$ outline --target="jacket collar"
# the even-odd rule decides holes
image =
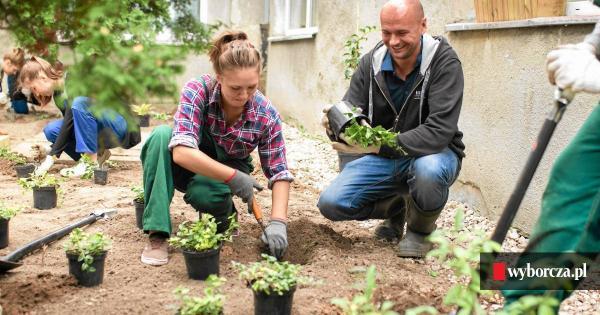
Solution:
[[[423,76],[430,65],[437,50],[441,42],[441,40],[434,38],[430,34],[425,33],[422,37],[423,38],[422,57],[421,63],[419,71]],[[381,70],[384,58],[388,50],[386,46],[380,41],[376,46],[373,55],[372,60],[372,64],[375,75],[378,75]]]

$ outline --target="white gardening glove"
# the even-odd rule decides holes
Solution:
[[[3,92],[0,92],[0,106],[3,106],[7,104],[8,103],[8,99],[7,95]]]
[[[354,142],[353,140],[349,139],[342,133],[339,137],[348,144],[346,144],[339,142],[335,142],[332,144],[332,148],[337,151],[341,153],[354,154],[378,154],[380,150],[380,146],[376,145],[372,145],[365,148],[359,144]]]
[[[46,174],[48,170],[52,167],[56,158],[54,156],[48,155],[47,155],[43,162],[35,169],[34,174],[35,175],[42,175]]]
[[[574,92],[600,93],[600,63],[594,54],[590,50],[582,49],[563,48],[551,51],[548,55],[546,59],[548,75],[550,83],[557,85],[560,89],[570,89]]]

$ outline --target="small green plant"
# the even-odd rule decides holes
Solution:
[[[502,310],[496,313],[498,315],[550,315],[557,314],[555,310],[560,304],[558,300],[554,297],[546,295],[540,296],[527,295],[522,297],[518,300],[512,303],[506,307]]]
[[[133,186],[131,187],[131,191],[135,194],[134,197],[134,199],[136,202],[143,203],[145,199],[144,198],[144,190],[142,186],[140,185],[138,186]]]
[[[181,303],[181,305],[178,310],[177,314],[182,315],[217,315],[222,314],[225,298],[225,296],[220,292],[219,288],[227,279],[214,275],[210,275],[205,281],[204,295],[201,297],[193,297],[189,295],[190,289],[181,286],[177,288],[173,292]]]
[[[89,179],[93,178],[94,174],[94,170],[97,166],[97,163],[91,160],[89,156],[84,154],[83,156],[82,154],[81,160],[85,165],[86,168],[84,174],[80,176],[83,179]]]
[[[376,26],[364,26],[358,30],[358,32],[353,34],[345,41],[344,46],[346,52],[343,54],[344,58],[343,62],[345,67],[344,74],[346,79],[350,79],[355,71],[359,64],[361,54],[362,42],[366,40],[368,34],[376,30]]]
[[[50,174],[46,174],[38,175],[33,174],[30,178],[22,178],[18,180],[19,185],[25,189],[29,190],[34,188],[43,187],[59,187],[61,182],[60,179]]]
[[[397,148],[396,133],[387,130],[381,126],[372,127],[359,125],[354,119],[349,126],[344,130],[345,137],[350,140],[360,145],[365,148],[372,145],[385,145],[393,148]]]
[[[7,220],[9,220],[13,217],[19,212],[21,211],[21,208],[15,207],[6,207],[4,203],[0,202],[0,219]]]
[[[20,154],[12,151],[7,147],[3,146],[1,147],[0,148],[0,158],[7,160],[11,162],[16,165],[22,165],[27,163],[27,158]]]
[[[177,248],[180,248],[184,250],[200,252],[218,248],[223,241],[232,241],[232,231],[239,226],[233,213],[229,218],[229,227],[224,233],[217,233],[217,224],[214,217],[207,213],[203,213],[198,221],[193,223],[188,221],[184,222],[179,225],[179,229],[175,237],[171,237],[169,240],[169,244]]]
[[[153,112],[152,114],[152,118],[156,120],[160,120],[165,121],[169,120],[172,117],[169,114],[165,113]]]
[[[333,298],[330,302],[340,308],[345,315],[360,315],[364,314],[375,315],[397,315],[398,313],[392,310],[394,304],[388,300],[381,303],[375,303],[374,298],[374,292],[376,288],[376,269],[374,265],[371,265],[366,272],[366,281],[364,289],[362,293],[354,296],[351,301],[345,298]]]
[[[153,108],[154,107],[150,104],[142,104],[140,105],[132,105],[132,108],[133,112],[140,116],[142,116],[149,115],[151,112]]]
[[[254,292],[262,292],[268,295],[276,294],[283,295],[299,285],[311,283],[312,279],[305,277],[299,275],[301,269],[299,265],[293,264],[285,261],[280,263],[275,257],[265,254],[261,254],[263,260],[259,262],[255,262],[248,265],[244,265],[235,261],[231,263],[239,272],[239,278],[245,282],[247,286],[251,288]]]
[[[90,234],[83,232],[80,228],[76,228],[70,233],[68,241],[65,243],[64,248],[67,253],[78,255],[78,261],[82,261],[82,271],[95,272],[96,269],[91,265],[94,261],[94,257],[104,253],[110,247],[110,241],[100,232]]]

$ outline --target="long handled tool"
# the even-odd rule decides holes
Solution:
[[[572,101],[574,94],[569,90],[563,90],[557,89],[555,92],[554,107],[548,118],[545,120],[537,139],[537,143],[533,146],[526,164],[522,172],[515,188],[509,199],[494,231],[491,239],[497,243],[502,244],[511,225],[535,172],[559,121],[560,121],[567,106]]]
[[[31,253],[47,244],[59,239],[66,235],[76,228],[90,224],[100,219],[107,219],[112,217],[117,214],[117,209],[110,209],[106,210],[99,210],[95,211],[85,218],[70,225],[53,232],[39,239],[33,241],[19,248],[5,256],[0,258],[0,274],[6,273],[6,272],[22,265],[19,261],[25,256]]]
[[[263,234],[267,240],[268,243],[268,237],[265,231],[265,227],[263,221],[262,209],[261,208],[255,197],[253,197],[252,206],[252,211],[255,218],[259,224],[261,228]]]

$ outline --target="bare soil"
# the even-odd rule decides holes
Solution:
[[[56,209],[38,210],[32,208],[32,193],[22,189],[17,185],[14,171],[9,163],[0,160],[0,187],[3,201],[8,204],[24,206],[24,211],[10,221],[10,246],[0,251],[4,255],[30,241],[86,216],[95,208],[117,208],[120,214],[109,221],[99,221],[87,227],[86,231],[102,231],[112,239],[112,247],[107,256],[104,283],[96,288],[80,288],[68,273],[67,259],[62,248],[63,239],[23,259],[24,265],[0,277],[0,302],[5,314],[163,314],[174,313],[177,303],[172,292],[179,285],[191,287],[198,295],[203,285],[201,281],[188,280],[182,255],[176,251],[171,252],[169,265],[154,268],[143,264],[138,260],[147,237],[135,227],[135,214],[130,186],[141,183],[141,166],[139,162],[121,162],[109,172],[108,185],[102,186],[94,185],[91,180],[73,179],[62,183],[63,194]],[[301,180],[293,184],[289,208],[289,249],[284,259],[303,265],[303,274],[321,280],[321,284],[298,289],[294,297],[294,314],[334,314],[338,310],[329,304],[332,297],[350,297],[357,292],[356,284],[363,281],[365,268],[373,263],[377,266],[379,286],[377,297],[395,301],[397,311],[423,304],[431,304],[441,307],[441,299],[448,286],[445,280],[429,277],[426,266],[410,260],[398,258],[393,249],[394,245],[376,241],[368,230],[359,227],[357,222],[332,223],[322,217],[315,205],[319,194],[314,188],[303,185]],[[260,229],[251,216],[242,211],[240,235],[224,247],[221,254],[220,274],[228,279],[222,290],[227,297],[225,314],[251,314],[253,310],[253,293],[244,286],[231,266],[231,261],[248,262],[256,261],[265,249],[258,239]],[[0,123],[0,129],[9,133],[13,144],[39,133],[48,120],[38,115]],[[177,192],[172,203],[171,211],[174,229],[182,221],[196,219],[198,214],[182,200],[182,195]],[[258,193],[258,199],[266,212],[270,211],[270,192]],[[50,173],[57,173],[60,168],[72,162],[66,161],[54,166]],[[258,173],[256,177],[266,184],[264,177]]]

